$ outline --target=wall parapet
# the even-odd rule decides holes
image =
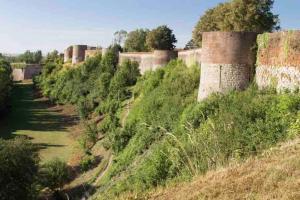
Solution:
[[[178,58],[184,61],[185,64],[189,67],[196,64],[196,65],[200,65],[201,63],[201,55],[202,49],[200,48],[196,49],[188,50],[179,51],[178,54]]]

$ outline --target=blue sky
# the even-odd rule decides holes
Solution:
[[[205,10],[214,6],[223,0],[0,0],[0,52],[11,53],[19,53],[27,50],[35,50],[40,49],[45,52],[55,49],[61,51],[70,44],[83,44],[107,46],[112,42],[114,31],[122,29],[129,31],[138,28],[153,28],[159,25],[166,24],[173,29],[178,40],[177,47],[183,47],[186,42],[191,38],[191,33],[196,23]],[[282,29],[300,29],[300,0],[275,0],[274,12],[280,15]]]

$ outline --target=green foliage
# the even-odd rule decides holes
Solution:
[[[12,82],[11,75],[12,71],[11,67],[9,63],[3,59],[0,58],[0,112],[4,110],[7,107],[8,99],[10,95],[12,87]]]
[[[221,3],[214,8],[207,10],[205,14],[201,17],[195,28],[193,32],[193,38],[195,42],[199,45],[201,45],[202,37],[202,32],[215,31],[250,31],[257,32],[261,33],[266,31],[269,32],[275,29],[279,29],[278,23],[279,23],[278,15],[274,15],[271,10],[275,0],[231,0],[225,3]]]
[[[146,38],[149,31],[148,29],[137,29],[137,30],[130,32],[127,36],[127,38],[125,42],[124,49],[125,52],[145,52],[149,51],[149,49],[146,43]]]
[[[83,171],[87,171],[92,168],[92,167],[95,163],[95,161],[96,161],[94,156],[90,155],[85,155],[87,156],[84,156],[80,162],[80,169]]]
[[[175,47],[175,45],[174,45],[177,41],[175,36],[170,28],[165,25],[161,26],[160,26],[155,29],[154,29],[147,34],[146,41],[147,46],[153,50],[173,50]]]
[[[21,199],[28,200],[34,199],[36,193],[35,186],[38,170],[38,163],[39,161],[38,156],[34,147],[31,143],[24,139],[20,138],[9,140],[0,140],[0,199],[6,199],[17,200]]]
[[[41,167],[40,172],[40,181],[43,186],[46,187],[50,188],[53,192],[54,191],[58,189],[61,189],[63,186],[68,180],[69,176],[69,172],[68,167],[66,163],[58,159],[54,159],[46,163]]]

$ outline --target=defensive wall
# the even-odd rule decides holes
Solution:
[[[20,81],[24,80],[31,79],[35,76],[40,74],[42,70],[42,66],[38,64],[28,64],[21,68],[13,68],[12,76],[14,81]]]
[[[138,62],[141,74],[143,74],[147,71],[152,70],[156,70],[156,69],[165,65],[168,64],[169,61],[178,57],[178,53],[177,51],[159,50],[155,50],[152,52],[137,52],[119,53],[119,62],[120,64],[127,60]]]
[[[279,91],[287,89],[294,91],[300,88],[300,31],[285,31],[281,32],[259,34],[252,32],[204,32],[202,38],[202,48],[198,49],[182,51],[174,51],[156,50],[152,52],[135,52],[119,53],[119,63],[129,60],[138,62],[142,74],[149,70],[154,70],[167,64],[170,60],[178,58],[182,60],[189,66],[196,64],[201,64],[201,70],[198,100],[201,101],[213,93],[225,93],[231,90],[244,90],[254,80],[261,89],[267,87],[274,87]],[[90,49],[85,45],[76,45],[65,50],[65,58],[70,59],[70,52],[72,48],[72,59],[74,64],[83,61],[88,57],[93,56],[100,52],[95,52],[95,49]],[[105,55],[106,49],[102,49],[101,53]]]
[[[299,89],[300,85],[300,31],[284,31],[282,32],[270,33],[266,33],[258,36],[258,41],[257,39],[258,47],[257,61],[256,76],[256,82],[260,89],[267,87],[273,87],[277,89],[277,91],[282,91],[287,89],[293,91]]]
[[[200,48],[198,49],[187,50],[179,51],[178,54],[178,58],[184,61],[184,62],[187,66],[191,66],[195,64],[200,65],[201,63],[201,55],[202,49]]]
[[[257,34],[252,32],[205,32],[202,36],[201,70],[200,83],[198,97],[199,102],[213,93],[224,93],[231,90],[243,90],[248,86],[253,76],[255,61],[255,55],[254,46],[255,48]]]
[[[99,54],[102,54],[102,49],[85,45],[73,45],[64,50],[64,61],[65,63],[70,62],[73,64],[77,64],[84,61],[88,58],[93,57]]]

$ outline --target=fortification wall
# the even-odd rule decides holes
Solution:
[[[156,50],[155,50],[154,52],[140,52],[124,53],[120,53],[119,56],[119,62],[120,64],[124,62],[126,60],[134,61],[138,63],[139,63],[140,72],[143,74],[147,71],[152,70],[156,70],[156,69],[165,65],[168,64],[169,61],[178,57],[178,55],[177,51]]]
[[[197,49],[193,49],[191,50],[179,51],[178,54],[178,58],[184,61],[185,64],[189,67],[196,64],[196,65],[200,65],[201,63],[201,52],[202,52],[201,48]]]
[[[64,50],[64,61],[65,63],[71,61],[72,59],[73,51],[73,47],[71,46],[72,47],[68,47],[68,48]]]
[[[73,47],[72,60],[72,64],[77,64],[84,61],[85,59],[85,52],[87,49],[88,48],[87,45],[74,45]]]
[[[98,55],[102,55],[102,50],[100,49],[89,49],[85,51],[85,59],[94,57]]]
[[[207,32],[203,34],[202,42],[201,65],[201,72],[198,99],[199,101],[207,97],[213,93],[224,93],[231,90],[243,90],[248,86],[253,76],[253,72],[255,61],[255,52],[252,50],[255,45],[257,34],[250,32]]]
[[[29,64],[25,66],[27,67],[21,68],[14,68],[12,74],[14,82],[15,81],[20,81],[24,80],[31,79],[35,76],[40,74],[42,70],[42,66],[37,64]]]
[[[258,86],[262,89],[268,87],[273,87],[277,89],[277,91],[282,91],[287,89],[292,91],[296,90],[300,88],[300,31],[282,31],[284,32],[267,33],[259,35],[257,40],[258,46],[257,61],[256,76],[256,82]]]

